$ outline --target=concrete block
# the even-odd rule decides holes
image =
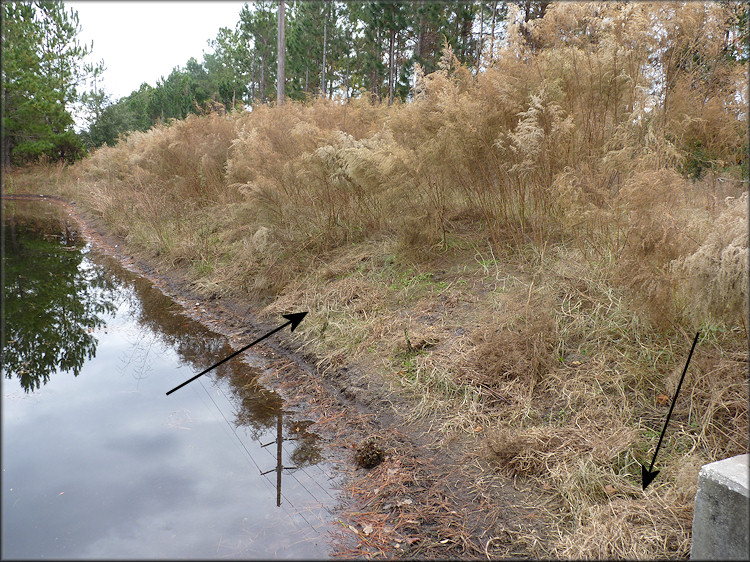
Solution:
[[[750,455],[746,454],[703,465],[699,473],[698,490],[696,495],[692,531],[692,542],[690,558],[697,560],[750,560],[749,528],[750,518],[750,471],[749,467]]]

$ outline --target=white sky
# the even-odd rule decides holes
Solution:
[[[129,94],[144,82],[153,86],[160,77],[166,78],[175,66],[183,66],[191,56],[202,63],[203,51],[212,52],[206,41],[215,38],[220,27],[234,28],[239,19],[239,13],[245,1],[230,1],[126,1],[65,1],[65,7],[77,10],[82,31],[79,38],[82,43],[94,42],[91,60],[98,61],[103,59],[106,70],[103,75],[104,89],[114,101]]]

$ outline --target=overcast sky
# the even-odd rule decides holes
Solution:
[[[153,87],[160,77],[167,77],[175,66],[183,66],[192,55],[201,63],[203,51],[212,52],[206,41],[215,38],[220,27],[234,28],[239,18],[239,12],[245,2],[233,1],[124,1],[66,1],[65,6],[77,10],[82,29],[80,40],[86,43],[94,42],[92,57],[96,62],[103,59],[106,70],[103,75],[104,90],[115,100],[128,95],[145,81]]]

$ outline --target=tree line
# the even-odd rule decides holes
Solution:
[[[115,101],[98,85],[104,64],[84,64],[92,48],[77,41],[80,28],[76,10],[66,10],[61,0],[26,0],[3,3],[3,163],[21,163],[45,156],[53,160],[80,158],[88,148],[115,144],[120,135],[137,130],[144,131],[158,123],[211,111],[231,111],[276,100],[277,83],[279,3],[274,0],[261,0],[243,5],[234,28],[221,28],[200,61],[193,57],[151,86],[145,83],[127,96]],[[534,50],[533,21],[543,18],[550,4],[549,0],[526,0],[516,3],[518,21],[508,22],[509,4],[498,0],[450,1],[286,1],[283,96],[296,101],[322,96],[344,100],[365,95],[374,103],[392,103],[410,98],[415,73],[428,74],[438,69],[444,47],[449,46],[460,64],[474,74],[491,64],[505,38],[509,23],[515,24],[522,39]],[[77,135],[73,129],[72,106],[81,103],[88,115],[88,127]],[[737,33],[747,35],[747,11],[735,2],[739,15]],[[747,49],[725,55],[739,61],[747,61]],[[84,83],[94,84],[88,91],[81,92]]]
[[[449,44],[459,61],[475,71],[487,64],[502,40],[507,7],[502,1],[442,2],[423,0],[416,2],[385,1],[339,2],[327,0],[285,2],[285,65],[284,96],[293,100],[304,100],[320,96],[344,99],[366,95],[375,103],[392,103],[409,97],[416,62],[426,74],[436,70],[445,43]],[[210,42],[211,52],[204,53],[202,62],[192,58],[152,86],[146,84],[115,103],[104,102],[94,112],[97,116],[85,134],[90,145],[113,144],[121,133],[133,130],[145,130],[159,122],[184,118],[191,113],[242,108],[247,105],[271,102],[276,99],[278,52],[278,1],[261,0],[243,5],[235,28],[222,28]],[[527,2],[528,17],[541,17],[548,2]]]

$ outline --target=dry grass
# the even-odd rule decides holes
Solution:
[[[691,254],[677,259],[672,264],[678,274],[686,275],[687,281],[684,286],[686,292],[685,299],[689,299],[688,308],[698,311],[697,318],[725,318],[740,321],[745,329],[744,320],[748,314],[748,222],[747,210],[748,204],[747,192],[737,199],[728,197],[725,208],[717,218],[710,232],[697,250]]]
[[[685,558],[689,556],[690,548],[690,530],[692,522],[692,506],[687,503],[676,505],[671,501],[648,497],[636,500],[630,499],[615,499],[605,504],[591,507],[585,515],[585,521],[574,533],[562,540],[555,552],[557,556],[567,559],[593,558],[598,559],[651,559],[662,558],[666,553],[675,558]]]
[[[626,297],[627,291],[609,286],[607,269],[594,268],[577,252],[559,251],[551,271],[546,271],[548,291],[556,297],[555,316],[561,343],[558,365],[545,373],[540,383],[520,388],[509,381],[501,387],[516,411],[524,414],[509,418],[506,405],[498,409],[479,456],[491,459],[500,472],[513,476],[530,478],[553,499],[549,512],[558,541],[551,545],[550,555],[578,558],[623,557],[627,558],[682,557],[689,551],[692,504],[700,465],[747,451],[747,424],[748,382],[744,333],[737,329],[705,332],[684,384],[659,456],[660,479],[648,489],[648,501],[641,496],[639,463],[650,461],[668,406],[657,401],[660,394],[673,397],[692,338],[679,337],[673,342],[664,340],[645,317],[639,317],[640,306]],[[485,364],[491,365],[497,351],[490,349]],[[661,509],[652,509],[655,501]]]
[[[53,164],[43,160],[35,165],[2,171],[2,194],[39,194],[70,197],[77,192],[75,184],[71,177],[70,168],[66,163],[60,162]]]
[[[558,340],[554,319],[548,307],[540,302],[534,302],[527,311],[529,315],[524,315],[518,320],[509,322],[498,319],[496,324],[490,324],[474,334],[474,367],[472,375],[467,375],[473,384],[497,388],[508,382],[519,380],[522,386],[532,392],[535,386],[554,365],[554,348]]]

